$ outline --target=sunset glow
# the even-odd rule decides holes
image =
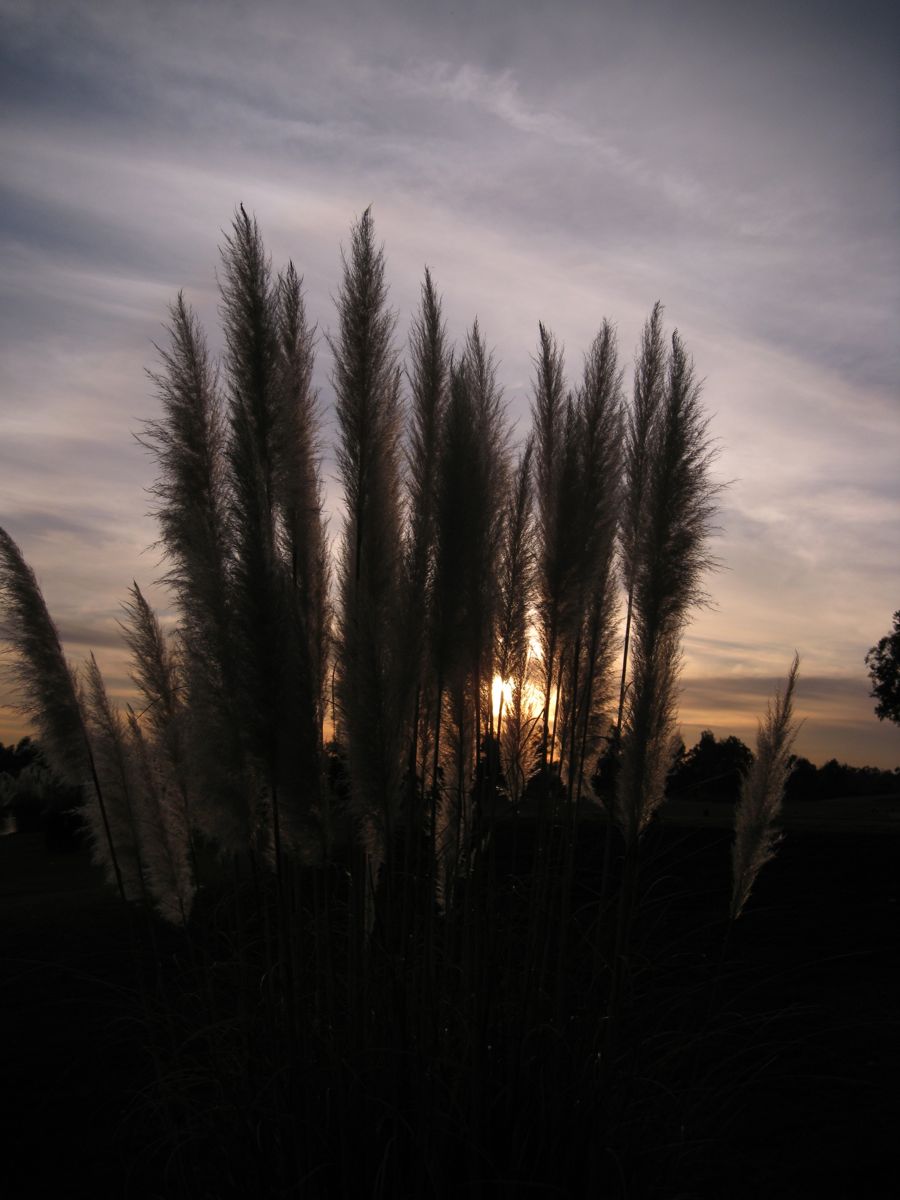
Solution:
[[[900,845],[900,2],[569,0],[564,3],[392,0],[0,0],[0,956],[4,1013],[3,1196],[443,1199],[878,1196],[895,1143],[897,850]]]
[[[494,675],[492,687],[492,709],[495,722],[500,714],[502,701],[503,712],[508,713],[514,704],[514,682],[510,680],[503,681],[499,675]],[[523,715],[528,718],[542,716],[544,707],[544,694],[541,688],[530,680],[526,680],[522,689],[522,705]],[[551,700],[549,718],[551,731],[555,720],[555,703]]]
[[[896,73],[883,23],[824,13],[814,26],[780,9],[772,26],[755,7],[704,5],[702,21],[681,21],[665,6],[574,6],[571,22],[538,13],[509,41],[510,5],[466,19],[392,4],[349,18],[336,6],[270,5],[266,21],[231,5],[208,21],[194,5],[125,6],[77,1],[55,16],[25,2],[4,10],[4,257],[0,518],[35,567],[71,660],[96,652],[114,696],[134,698],[117,622],[124,589],[136,577],[164,618],[170,613],[147,497],[154,468],[132,435],[160,411],[148,378],[167,308],[181,286],[209,329],[217,324],[216,255],[222,232],[239,202],[258,216],[275,263],[295,262],[320,336],[314,374],[323,416],[323,496],[333,538],[344,520],[334,458],[334,394],[327,334],[335,332],[334,297],[349,217],[373,203],[402,354],[426,261],[443,296],[450,340],[457,344],[476,313],[495,354],[515,444],[527,429],[537,321],[552,323],[573,378],[604,314],[615,320],[622,354],[630,357],[649,307],[659,297],[696,357],[721,454],[715,469],[723,491],[713,552],[726,569],[706,581],[715,605],[695,615],[685,641],[680,714],[688,742],[705,727],[752,737],[760,706],[799,649],[799,752],[892,768],[900,759],[898,730],[874,718],[863,659],[900,603],[896,312],[898,304]],[[0,741],[11,742],[27,732],[6,685],[0,689]],[[793,49],[773,56],[769,39],[776,26]],[[796,103],[798,67],[807,99]]]

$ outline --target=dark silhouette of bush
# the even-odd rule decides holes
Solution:
[[[30,737],[25,736],[14,745],[7,746],[0,742],[0,774],[7,774],[13,777],[17,777],[20,771],[32,764],[39,757],[39,749]]]
[[[801,756],[793,756],[792,770],[787,782],[785,794],[786,801],[819,799],[818,769],[810,760]]]
[[[43,832],[48,845],[58,849],[74,849],[79,843],[82,824],[79,809],[83,801],[82,790],[65,782],[48,765],[38,744],[26,736],[14,746],[0,745],[0,806],[14,817],[16,831],[20,833]]]

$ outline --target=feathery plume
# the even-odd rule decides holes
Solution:
[[[502,547],[503,522],[510,477],[508,442],[509,437],[501,391],[496,379],[496,363],[476,320],[467,337],[460,378],[472,404],[474,445],[469,465],[470,515],[474,518],[467,528],[466,583],[468,602],[466,645],[473,680],[477,728],[476,751],[489,722],[491,706],[490,695],[494,668],[495,630],[498,599],[496,569]]]
[[[189,914],[194,892],[191,864],[191,830],[192,802],[186,714],[177,665],[157,618],[135,582],[123,607],[126,619],[122,624],[124,638],[132,653],[132,677],[147,702],[140,715],[129,709],[127,720],[130,737],[130,747],[138,767],[137,823],[149,889],[165,919],[184,922]],[[146,738],[141,722],[148,726],[152,735]]]
[[[441,303],[430,273],[426,267],[419,311],[413,322],[410,336],[411,368],[408,372],[412,399],[407,450],[407,504],[409,516],[405,559],[403,624],[405,645],[404,688],[413,694],[408,785],[411,789],[417,776],[421,742],[427,744],[428,734],[420,713],[429,706],[428,679],[425,660],[428,631],[428,596],[433,585],[438,465],[441,433],[448,392],[449,362]]]
[[[785,785],[791,770],[790,756],[797,729],[793,716],[793,697],[799,669],[799,656],[795,653],[784,690],[775,694],[774,702],[769,703],[765,719],[759,723],[755,760],[743,779],[735,817],[735,836],[732,849],[733,880],[730,915],[732,921],[739,917],[747,901],[759,871],[773,856],[781,838],[776,826],[781,809]]]
[[[150,373],[164,413],[159,421],[147,422],[139,439],[155,459],[158,475],[151,490],[157,501],[154,512],[160,526],[160,541],[168,568],[162,580],[174,590],[182,648],[185,700],[195,773],[203,781],[194,815],[199,827],[227,853],[248,846],[251,824],[249,774],[243,751],[241,721],[236,708],[237,685],[233,655],[234,629],[231,570],[233,546],[225,455],[225,430],[217,379],[199,322],[180,293],[170,310],[169,348],[158,348],[163,369]]]
[[[530,652],[529,631],[534,595],[535,558],[533,541],[532,482],[533,438],[529,437],[519,457],[506,505],[498,587],[497,647],[495,671],[501,682],[494,735],[499,743],[500,762],[510,803],[515,807],[521,801],[536,749],[536,732],[540,719],[529,704],[534,666]]]
[[[444,839],[457,863],[466,856],[470,791],[478,751],[491,723],[491,688],[495,665],[497,604],[496,564],[500,556],[508,473],[506,427],[494,362],[476,321],[468,336],[464,353],[451,370],[450,394],[444,415],[438,483],[435,576],[432,598],[433,646],[438,697],[435,730],[435,783],[440,749],[443,744],[445,780],[453,785],[446,798],[453,837]]]
[[[66,781],[78,786],[89,783],[85,808],[92,829],[96,851],[106,866],[123,899],[130,895],[131,875],[126,844],[121,851],[116,841],[116,830],[105,800],[86,723],[77,677],[70,669],[63,654],[58,632],[49,614],[35,576],[13,539],[0,527],[0,634],[16,655],[10,672],[18,689],[20,710],[37,728],[52,766]]]
[[[173,589],[189,647],[196,650],[196,660],[215,664],[215,674],[221,674],[229,638],[227,565],[230,549],[224,469],[224,430],[217,381],[199,322],[180,292],[170,310],[169,349],[158,348],[163,370],[148,373],[156,388],[163,412],[162,419],[145,423],[139,440],[155,458],[159,474],[151,490],[157,501],[154,513],[160,525],[162,547],[169,565],[164,581]]]
[[[18,546],[6,531],[0,528],[0,635],[15,655],[7,670],[16,688],[19,709],[37,730],[42,744],[55,770],[70,783],[81,786],[90,778],[89,752],[74,676],[65,659],[56,627],[49,614],[34,573],[26,563]]]
[[[273,397],[273,504],[287,621],[283,667],[285,700],[277,715],[281,722],[279,754],[280,836],[297,851],[317,853],[323,830],[323,737],[329,657],[331,652],[330,565],[323,508],[320,463],[318,398],[312,386],[315,330],[307,324],[301,279],[291,262],[277,280],[275,293],[278,352],[276,385]]]
[[[95,862],[104,867],[110,880],[119,883],[125,899],[136,900],[144,896],[144,881],[138,824],[137,779],[125,739],[120,715],[111,705],[96,658],[92,653],[87,664],[84,706],[87,718],[98,784],[93,793],[89,792],[85,809],[91,834]],[[114,858],[110,848],[115,847]]]
[[[321,738],[330,643],[329,570],[320,470],[318,398],[312,387],[315,330],[307,324],[301,280],[291,262],[277,281],[279,358],[278,433],[275,448],[275,492],[280,513],[284,555],[294,592],[294,599],[306,656],[305,673],[309,691],[307,703],[313,706],[312,719]]]
[[[447,398],[449,371],[445,324],[442,316],[441,303],[430,273],[426,267],[419,311],[413,322],[410,338],[412,364],[409,374],[412,399],[407,464],[407,483],[410,530],[408,554],[409,588],[417,610],[421,611],[421,600],[428,575],[433,546],[436,495],[435,484],[441,425]]]
[[[632,589],[638,567],[638,555],[649,485],[652,437],[665,390],[666,376],[666,349],[662,323],[663,305],[657,300],[643,329],[640,351],[635,363],[633,398],[627,417],[625,441],[625,501],[620,530],[623,570],[626,589]]]
[[[543,324],[539,324],[539,350],[536,358],[532,418],[535,442],[535,497],[537,548],[537,622],[544,667],[541,766],[545,770],[552,755],[550,716],[564,637],[570,630],[572,607],[571,578],[575,545],[567,500],[577,487],[573,475],[577,444],[574,434],[573,409],[565,394],[563,355],[554,337]]]
[[[273,776],[279,752],[278,738],[279,714],[286,699],[283,672],[286,613],[286,595],[277,544],[277,514],[275,492],[277,445],[279,438],[278,349],[274,286],[258,226],[241,206],[222,249],[222,313],[226,344],[229,432],[226,446],[233,545],[232,586],[234,654],[244,742],[267,776]]]
[[[690,608],[706,599],[699,583],[704,570],[715,564],[707,549],[717,487],[710,482],[710,467],[716,452],[708,437],[708,420],[700,406],[700,386],[694,377],[693,366],[677,333],[673,334],[666,389],[651,434],[647,464],[647,493],[639,537],[633,549],[633,668],[622,747],[622,763],[617,800],[618,818],[629,846],[634,844],[664,797],[664,785],[676,743],[675,712],[681,636]]]
[[[133,788],[136,827],[147,888],[161,917],[174,924],[187,924],[196,890],[191,864],[188,815],[183,796],[164,759],[147,743],[135,713],[130,709],[127,718],[129,737],[129,751],[134,763]]]
[[[468,703],[472,690],[471,615],[478,602],[477,589],[483,581],[475,579],[472,561],[478,526],[485,516],[477,486],[468,486],[477,479],[478,440],[475,406],[464,359],[451,365],[450,389],[442,424],[437,484],[434,583],[431,592],[431,645],[435,678],[432,795],[436,898],[442,907],[451,899],[456,848],[461,844],[456,827],[463,817],[471,761],[466,755],[474,748],[474,735],[467,734],[467,724],[474,719],[474,706]]]
[[[640,352],[635,362],[632,404],[628,410],[625,430],[624,481],[624,503],[619,529],[622,572],[627,598],[622,668],[616,730],[620,732],[623,718],[635,583],[639,566],[639,553],[649,493],[649,477],[656,421],[665,388],[666,350],[662,325],[663,305],[657,300],[643,329]]]
[[[130,599],[122,604],[126,620],[120,623],[124,639],[132,655],[132,678],[146,700],[145,713],[156,735],[164,739],[176,722],[182,711],[181,685],[177,677],[175,663],[159,622],[136,582],[134,580],[128,594]],[[180,752],[178,758],[184,758]]]
[[[583,527],[580,544],[585,563],[579,572],[580,596],[578,606],[581,625],[573,684],[578,686],[572,701],[573,716],[571,733],[570,778],[580,795],[586,763],[596,752],[610,690],[609,675],[614,649],[614,627],[618,609],[615,592],[615,552],[622,470],[622,419],[621,380],[614,327],[605,319],[585,359],[583,383],[578,395],[581,512]]]
[[[376,835],[386,839],[387,854],[399,792],[401,742],[405,721],[400,709],[398,625],[401,531],[400,486],[400,422],[399,371],[393,341],[395,318],[388,308],[383,251],[376,247],[371,211],[367,210],[352,230],[350,253],[343,261],[343,281],[337,301],[339,329],[330,342],[335,361],[333,378],[340,438],[336,456],[347,506],[340,573],[339,691],[341,720],[346,734],[354,802],[360,822],[370,821]]]
[[[519,674],[528,652],[528,623],[534,578],[534,553],[532,541],[532,461],[534,449],[533,439],[529,437],[519,458],[504,516],[504,540],[499,572],[499,606],[497,628],[497,673],[504,682]]]
[[[300,280],[291,266],[276,284],[256,221],[241,206],[223,248],[222,311],[226,342],[229,429],[227,455],[233,550],[231,572],[236,690],[241,736],[259,787],[253,800],[254,835],[265,848],[269,821],[277,867],[284,839],[301,843],[318,798],[324,670],[324,554],[315,442],[314,398],[310,392],[312,333],[306,326]]]

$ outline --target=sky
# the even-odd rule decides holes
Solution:
[[[117,697],[131,692],[116,619],[133,577],[167,610],[149,495],[154,467],[133,436],[159,409],[151,380],[169,304],[182,288],[218,350],[217,251],[239,202],[256,215],[276,267],[291,258],[304,277],[308,312],[320,331],[316,370],[327,450],[323,466],[332,533],[339,531],[341,502],[331,450],[334,428],[327,331],[334,328],[341,250],[353,221],[370,205],[384,248],[399,345],[404,346],[426,263],[443,295],[450,336],[459,342],[476,316],[497,357],[510,420],[520,435],[527,426],[539,320],[563,342],[571,382],[604,316],[614,320],[628,373],[643,322],[657,298],[692,352],[720,451],[714,473],[723,490],[713,550],[722,567],[706,581],[712,604],[695,616],[685,636],[680,725],[689,746],[704,728],[752,741],[768,697],[800,651],[798,753],[890,768],[900,765],[900,728],[876,719],[863,657],[900,609],[900,80],[900,11],[894,3],[706,0],[558,3],[257,3],[0,0],[0,255],[0,520],[35,569],[72,661],[95,651]],[[27,731],[0,688],[0,741]]]

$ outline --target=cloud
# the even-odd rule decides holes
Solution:
[[[795,751],[820,765],[831,758],[890,769],[900,766],[900,739],[895,728],[876,719],[867,681],[862,675],[858,677],[804,675],[802,664],[795,700],[795,715],[801,723]],[[701,676],[684,678],[679,713],[682,735],[688,745],[693,744],[703,729],[711,729],[719,736],[735,734],[753,746],[757,727],[775,690],[784,686],[788,663],[780,675]]]
[[[153,466],[131,435],[159,410],[144,368],[153,366],[168,304],[183,286],[219,351],[215,250],[238,200],[257,213],[276,265],[292,257],[305,277],[309,315],[328,331],[348,224],[370,201],[387,248],[389,280],[402,343],[426,261],[444,294],[450,335],[459,341],[476,313],[497,352],[511,420],[525,427],[537,320],[547,321],[567,347],[571,380],[603,316],[616,320],[626,365],[650,305],[660,296],[693,351],[722,449],[718,478],[728,480],[715,549],[726,568],[709,582],[717,607],[697,615],[686,640],[686,702],[691,721],[707,711],[692,679],[751,680],[748,694],[720,693],[717,703],[751,732],[763,682],[779,678],[797,647],[809,679],[864,680],[863,656],[897,608],[900,489],[897,482],[900,248],[896,233],[898,83],[890,47],[896,40],[897,12],[875,4],[870,22],[829,3],[807,22],[797,5],[765,1],[753,6],[572,3],[562,16],[536,5],[454,5],[453,11],[386,0],[356,5],[222,5],[77,2],[0,4],[0,117],[5,179],[1,195],[0,516],[36,567],[63,628],[84,633],[114,628],[117,600],[133,575],[143,583],[159,574],[148,498]],[[837,691],[816,700],[816,725],[854,753],[887,753],[864,695]],[[317,361],[326,442],[334,436],[329,352],[322,338]],[[341,525],[330,447],[325,466],[333,534]],[[840,703],[853,733],[842,743]],[[109,658],[124,690],[128,674]]]

